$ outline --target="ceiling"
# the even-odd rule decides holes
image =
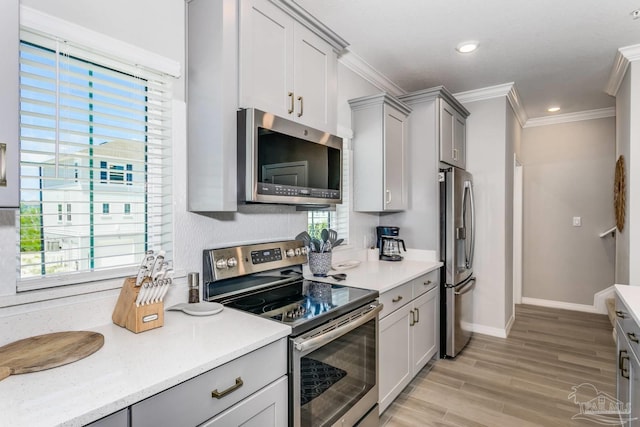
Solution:
[[[615,99],[604,92],[619,48],[640,44],[640,19],[634,19],[632,12],[640,7],[640,0],[324,0],[294,0],[349,43],[348,49],[407,92],[443,85],[452,93],[464,92],[514,82],[527,118],[538,118],[554,115],[546,111],[550,105],[561,106],[558,115],[614,107]],[[455,51],[455,47],[464,40],[477,40],[480,44],[475,52],[463,55]]]

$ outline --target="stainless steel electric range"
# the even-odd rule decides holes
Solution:
[[[288,372],[289,382],[289,425],[296,427],[308,426],[357,425],[363,427],[378,424],[378,314],[382,307],[377,301],[378,291],[368,290],[304,279],[301,265],[307,261],[307,249],[301,241],[290,240],[205,250],[203,254],[203,299],[290,325]]]

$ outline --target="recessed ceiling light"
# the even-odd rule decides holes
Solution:
[[[456,50],[461,53],[469,53],[475,51],[478,47],[478,42],[476,41],[466,41],[457,45]]]
[[[555,112],[560,111],[560,107],[556,106],[552,106],[547,109],[548,112]]]

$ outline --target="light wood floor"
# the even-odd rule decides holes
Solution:
[[[503,339],[475,334],[465,349],[454,359],[438,360],[421,371],[397,399],[381,416],[380,425],[385,427],[406,426],[487,426],[491,427],[562,426],[597,426],[592,421],[571,420],[572,416],[580,413],[580,407],[568,398],[573,387],[585,383],[592,384],[599,391],[615,396],[616,357],[611,325],[608,316],[517,304],[515,321],[508,339]]]

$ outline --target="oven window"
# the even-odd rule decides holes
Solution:
[[[297,384],[299,394],[300,426],[321,426],[334,424],[371,390],[376,384],[376,323],[375,319],[297,359],[299,366],[299,377]],[[376,395],[371,407],[378,401]]]

